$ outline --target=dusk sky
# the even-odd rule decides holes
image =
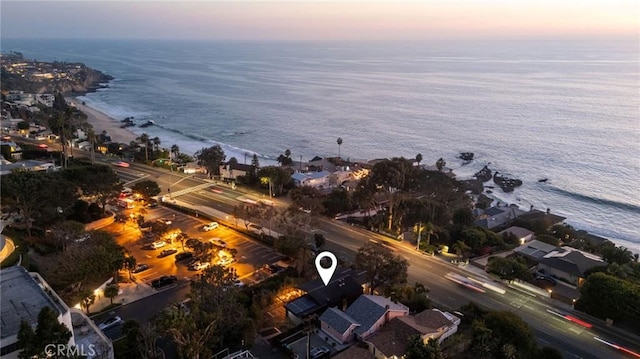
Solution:
[[[221,1],[21,1],[1,0],[1,38],[203,39],[287,40],[405,40],[464,39],[631,38],[638,38],[640,30],[640,0],[584,0],[580,1],[558,0],[429,0],[402,2],[392,1],[253,1],[247,2]]]

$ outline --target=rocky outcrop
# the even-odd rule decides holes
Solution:
[[[492,177],[492,171],[487,167],[489,166],[484,166],[480,171],[475,174],[474,173],[474,177],[483,182],[489,181]]]
[[[506,177],[503,176],[498,173],[500,172],[496,172],[493,177],[493,181],[506,193],[513,192],[514,189],[522,185],[522,181],[518,179],[514,179]]]
[[[469,162],[473,160],[474,158],[474,153],[472,152],[461,152],[459,156],[459,158],[465,161],[465,162]]]

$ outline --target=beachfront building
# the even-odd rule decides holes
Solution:
[[[518,243],[521,245],[532,240],[534,234],[535,233],[525,228],[514,226],[512,226],[502,231],[498,232],[498,234],[502,236],[504,234],[513,234],[518,239]]]
[[[309,172],[305,173],[297,172],[291,176],[294,182],[298,187],[307,186],[319,189],[329,187],[330,183],[330,179],[331,173],[325,170],[317,172]]]
[[[80,309],[69,308],[41,276],[36,273],[28,272],[24,267],[14,266],[0,271],[0,292],[1,298],[0,305],[2,318],[0,336],[1,342],[0,353],[1,357],[9,359],[18,358],[20,351],[18,347],[18,333],[22,322],[26,321],[35,329],[41,309],[47,306],[58,314],[58,321],[66,326],[72,334],[67,345],[75,347],[88,358],[114,358],[112,342],[98,328]]]
[[[607,264],[602,258],[596,255],[570,247],[564,246],[550,252],[538,260],[538,271],[542,273],[565,281],[579,287],[584,283],[587,271],[595,267],[606,266]]]
[[[236,162],[227,162],[221,164],[219,168],[221,179],[227,181],[237,181],[238,177],[244,177],[256,170],[252,165],[241,164]]]

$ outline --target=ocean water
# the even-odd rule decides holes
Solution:
[[[275,158],[289,148],[295,160],[338,155],[337,137],[342,137],[341,157],[359,160],[422,154],[427,165],[443,157],[459,178],[465,179],[490,162],[490,168],[522,180],[525,184],[508,195],[496,189],[494,196],[503,202],[546,210],[568,217],[568,224],[608,238],[635,251],[640,251],[640,79],[638,42],[440,42],[418,43],[363,42],[268,42],[17,40],[2,39],[2,51],[19,51],[32,60],[81,62],[116,77],[108,87],[82,97],[88,104],[118,119],[133,116],[140,124],[151,118],[159,125],[131,131],[160,137],[166,148],[177,143],[183,152],[191,153],[219,142],[229,157],[234,156],[241,162],[257,153],[262,163],[273,163]],[[465,166],[456,156],[463,151],[475,152],[475,160]]]

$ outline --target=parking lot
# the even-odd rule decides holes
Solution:
[[[206,232],[202,228],[211,222],[187,215],[165,207],[145,208],[144,212],[145,221],[156,221],[160,219],[171,221],[170,228],[178,229],[187,234],[189,238],[196,238],[206,243],[215,238],[224,241],[229,248],[237,249],[236,262],[230,265],[235,268],[239,277],[243,283],[248,284],[261,280],[266,276],[264,272],[258,270],[265,265],[274,263],[283,258],[283,256],[267,246],[251,239],[229,228],[222,226]],[[126,248],[136,258],[137,262],[147,264],[150,268],[134,275],[136,279],[149,283],[163,275],[175,275],[180,280],[190,280],[198,271],[190,271],[185,262],[175,262],[175,253],[159,259],[161,251],[174,248],[178,253],[183,252],[182,243],[168,239],[162,239],[168,244],[155,249],[150,246],[155,239],[146,235],[130,222],[125,224],[115,223],[105,229],[116,235],[118,242]],[[138,210],[123,211],[126,215]],[[190,250],[185,247],[186,251]]]

